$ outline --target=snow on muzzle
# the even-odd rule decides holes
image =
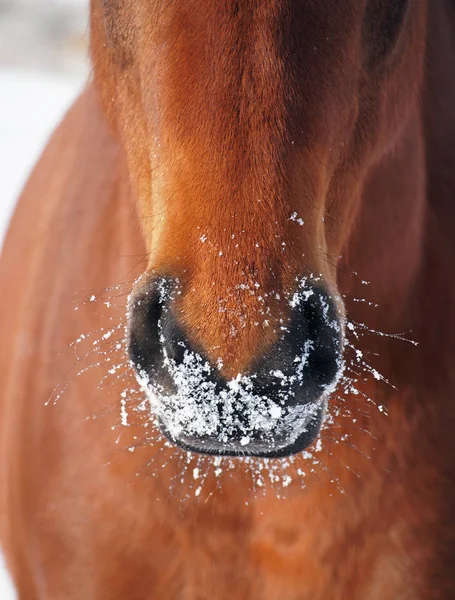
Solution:
[[[287,456],[303,450],[316,438],[323,420],[329,396],[341,375],[343,367],[342,349],[343,335],[341,320],[334,301],[319,281],[303,279],[288,300],[292,313],[289,323],[281,329],[280,337],[264,356],[257,359],[249,374],[240,374],[232,380],[223,379],[218,365],[212,363],[193,347],[175,318],[172,309],[174,298],[180,293],[178,280],[156,277],[131,295],[128,313],[128,346],[130,359],[140,384],[149,399],[152,413],[157,417],[162,431],[172,442],[184,449],[206,454],[271,457]]]

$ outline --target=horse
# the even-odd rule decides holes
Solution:
[[[199,1],[91,0],[90,19],[92,77],[52,137],[23,192],[6,238],[0,269],[2,343],[0,348],[1,412],[1,542],[20,600],[268,599],[447,599],[455,597],[453,419],[454,413],[455,193],[455,5],[452,0],[289,0]]]

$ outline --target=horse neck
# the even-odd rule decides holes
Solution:
[[[455,321],[453,309],[455,305],[455,281],[453,263],[455,252],[455,174],[454,170],[455,158],[455,79],[452,75],[455,62],[455,4],[447,0],[436,4],[429,13],[429,30],[427,48],[427,72],[423,110],[426,146],[427,208],[425,235],[425,266],[419,291],[422,301],[420,312],[420,328],[424,333],[430,364],[434,363],[436,356],[438,365],[434,365],[439,377],[446,381],[449,377],[454,388],[455,382],[451,361],[455,351]]]
[[[455,350],[455,321],[452,308],[455,304],[455,278],[451,276],[453,271],[455,216],[453,199],[455,194],[455,178],[453,166],[455,159],[455,79],[448,76],[455,61],[455,11],[453,5],[448,1],[435,4],[429,12],[426,71],[420,97],[409,118],[395,147],[373,168],[363,189],[362,206],[350,243],[343,258],[340,288],[346,291],[348,316],[378,331],[389,333],[403,333],[420,344],[415,350],[404,348],[402,342],[377,340],[377,351],[384,355],[379,367],[413,388],[443,390],[455,389],[455,377],[450,362]],[[365,280],[371,282],[367,287],[361,283]]]

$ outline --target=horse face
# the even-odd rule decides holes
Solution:
[[[399,0],[267,0],[223,1],[92,0],[92,49],[94,68],[106,113],[125,149],[149,255],[148,269],[133,291],[129,308],[129,346],[131,360],[159,418],[164,433],[180,446],[207,453],[278,456],[300,451],[318,434],[328,396],[342,371],[343,307],[337,293],[337,263],[351,233],[367,174],[392,148],[409,113],[409,98],[416,93],[421,76],[426,2]]]

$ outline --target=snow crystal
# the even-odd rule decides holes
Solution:
[[[302,218],[298,218],[298,216],[297,212],[295,212],[290,216],[289,220],[293,221],[297,223],[301,226],[305,225],[304,224],[304,222]]]

